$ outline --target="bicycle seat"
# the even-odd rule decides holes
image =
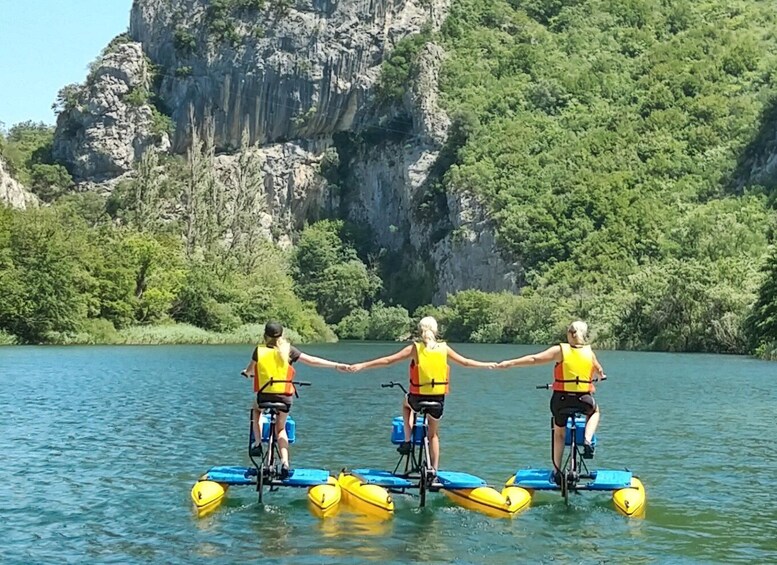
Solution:
[[[576,408],[563,408],[559,410],[559,415],[560,415],[567,419],[571,416],[575,418],[585,416],[584,412]]]
[[[433,409],[437,409],[442,407],[441,403],[437,401],[418,401],[417,405],[420,411],[424,412]]]
[[[287,405],[282,402],[267,401],[258,403],[258,408],[265,410],[269,410],[278,412],[279,411],[284,411],[287,409]]]

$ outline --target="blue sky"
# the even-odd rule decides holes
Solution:
[[[31,120],[54,124],[55,116],[51,108],[59,89],[66,84],[83,81],[87,73],[87,65],[94,60],[113,37],[127,30],[132,0],[0,0],[0,120],[6,128],[21,121]]]

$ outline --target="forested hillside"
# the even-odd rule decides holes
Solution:
[[[549,343],[573,317],[589,320],[599,346],[677,351],[777,353],[777,254],[769,251],[774,239],[777,136],[777,9],[757,1],[583,0],[454,0],[443,26],[402,40],[383,65],[375,99],[387,115],[398,114],[417,66],[418,53],[428,41],[443,46],[446,55],[438,85],[441,103],[453,122],[421,207],[434,206],[441,196],[467,192],[482,202],[495,226],[502,255],[515,266],[520,293],[487,293],[475,288],[450,295],[445,304],[421,306],[407,295],[415,288],[426,297],[434,279],[420,273],[409,285],[397,284],[396,256],[376,245],[368,227],[335,216],[320,222],[321,213],[309,213],[310,224],[281,249],[261,236],[260,219],[225,206],[223,194],[247,194],[258,168],[246,144],[231,165],[220,164],[212,141],[195,139],[186,155],[157,156],[149,151],[135,166],[134,176],[104,190],[73,193],[69,174],[51,158],[51,132],[32,123],[13,128],[0,140],[0,151],[16,177],[52,206],[26,211],[0,210],[0,340],[28,342],[101,342],[254,340],[264,319],[280,318],[303,339],[398,339],[410,334],[413,319],[430,312],[439,317],[448,339],[493,342]],[[347,178],[347,161],[322,160],[321,176]],[[172,322],[180,324],[163,339],[154,328]],[[373,128],[370,135],[398,135],[390,126]],[[342,185],[343,195],[360,187]]]
[[[759,274],[774,224],[774,171],[759,170],[752,165],[774,150],[777,130],[774,114],[777,86],[777,43],[774,7],[760,2],[583,1],[579,0],[491,1],[463,0],[455,2],[441,33],[434,36],[451,54],[440,85],[447,108],[459,126],[455,162],[441,179],[446,191],[468,190],[480,195],[492,210],[505,251],[519,257],[524,269],[526,303],[546,301],[545,321],[560,322],[571,314],[595,320],[602,339],[615,346],[673,350],[744,351],[743,323],[762,278]],[[385,91],[398,94],[419,40],[413,39],[395,53]],[[495,327],[490,339],[511,339],[509,324],[499,319],[521,319],[501,306],[490,309]]]

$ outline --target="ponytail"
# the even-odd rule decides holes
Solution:
[[[287,363],[289,362],[289,357],[291,345],[290,342],[283,337],[279,337],[281,338],[277,338],[276,346],[277,352],[280,356],[282,362]]]
[[[437,322],[433,317],[428,316],[421,319],[418,326],[420,337],[426,348],[431,349],[435,349],[437,346]]]
[[[265,336],[265,344],[267,347],[274,348],[276,353],[282,362],[286,363],[289,361],[289,357],[291,346],[290,342],[282,336],[278,337],[271,337]]]

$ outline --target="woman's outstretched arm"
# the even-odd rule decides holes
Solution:
[[[397,352],[391,355],[386,356],[359,363],[352,364],[350,367],[350,371],[355,372],[380,366],[388,366],[411,357],[413,352],[414,346],[409,344],[408,346]]]
[[[561,347],[559,345],[555,345],[540,353],[523,356],[518,358],[501,361],[496,367],[501,368],[518,367],[545,364],[552,362],[560,362],[562,359]]]
[[[305,353],[301,353],[299,359],[302,362],[307,365],[311,366],[336,369],[340,371],[347,371],[350,366],[344,363],[340,363],[326,359],[313,356]]]
[[[593,360],[594,372],[596,376],[596,380],[600,380],[606,378],[603,368],[599,362],[595,354],[593,354]]]
[[[448,355],[452,360],[460,365],[467,367],[485,368],[492,369],[496,368],[499,365],[495,362],[483,362],[467,358],[459,354],[450,347],[448,347]]]

